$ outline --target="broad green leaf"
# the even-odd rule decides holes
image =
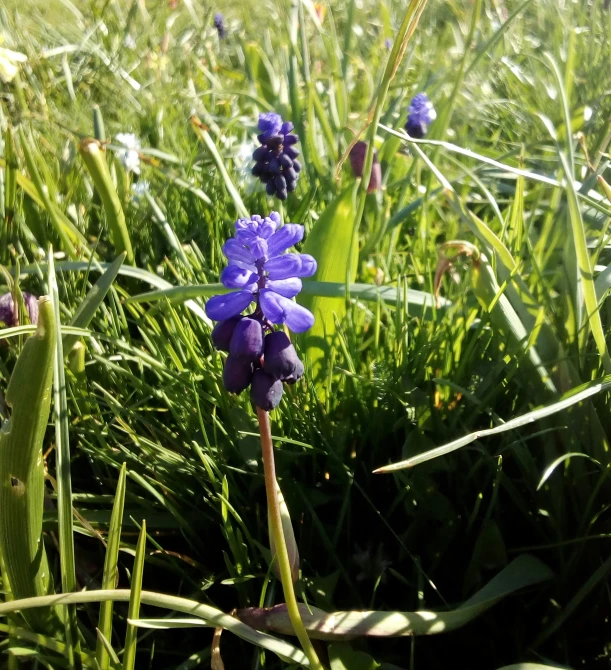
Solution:
[[[385,637],[395,637],[438,634],[457,629],[467,624],[507,596],[519,590],[553,578],[553,572],[536,557],[525,554],[516,558],[467,601],[455,609],[441,612],[427,611],[406,612],[388,611],[347,611],[327,613],[320,609],[303,604],[299,607],[308,634],[312,639],[335,640],[348,639],[360,636]],[[269,608],[252,608],[237,611],[239,619],[254,627],[288,635],[294,634],[285,606]]]
[[[13,411],[0,432],[0,548],[9,585],[14,598],[18,599],[45,595],[52,591],[48,562],[42,539],[42,525],[44,498],[44,465],[42,455],[43,442],[50,411],[56,331],[53,304],[47,296],[39,300],[39,322],[35,333],[27,340],[14,368],[6,393],[6,402]],[[29,626],[35,632],[52,634],[62,631],[63,625],[53,610],[36,610],[23,615]]]
[[[347,643],[336,643],[329,646],[329,655],[331,670],[375,670],[381,666],[375,660],[370,656],[363,652],[353,650]]]
[[[358,249],[356,238],[355,224],[356,208],[356,192],[357,184],[353,184],[341,193],[326,209],[314,226],[303,247],[304,252],[312,255],[317,260],[318,268],[314,277],[317,282],[328,282],[349,283],[355,280]],[[315,380],[324,371],[325,363],[336,329],[336,317],[340,322],[346,314],[346,301],[342,298],[329,298],[317,296],[311,296],[306,293],[300,296],[300,303],[312,311],[315,318],[314,326],[305,335],[303,339],[307,357],[311,363]]]

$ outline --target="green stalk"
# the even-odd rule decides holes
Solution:
[[[39,323],[35,334],[28,339],[16,364],[6,394],[6,401],[13,413],[0,432],[0,544],[6,576],[15,599],[47,595],[53,590],[42,535],[42,525],[44,493],[44,467],[42,453],[43,441],[50,413],[56,333],[53,305],[49,297],[42,297],[39,302]],[[24,616],[29,626],[36,632],[61,636],[62,624],[55,611],[35,610]]]
[[[305,629],[301,616],[293,587],[292,570],[284,535],[278,495],[269,413],[257,407],[257,412],[261,441],[265,483],[267,497],[269,521],[274,539],[275,547],[277,553],[276,558],[280,571],[282,584],[288,612],[291,623],[297,637],[310,663],[310,667],[315,670],[324,670]]]
[[[113,244],[119,253],[125,252],[127,261],[133,264],[134,258],[131,242],[122,206],[112,180],[102,145],[96,139],[85,139],[80,144],[79,151],[99,193],[104,206]]]

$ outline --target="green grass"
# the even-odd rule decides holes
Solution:
[[[279,207],[249,175],[258,112],[274,109],[296,124],[305,166],[297,190],[284,205],[285,219],[305,224],[308,234],[338,195],[355,182],[348,161],[335,171],[355,132],[374,133],[385,182],[381,194],[357,197],[359,256],[354,281],[397,289],[391,298],[356,292],[344,311],[338,287],[325,289],[345,314],[318,373],[288,390],[272,418],[278,476],[291,515],[302,563],[297,595],[322,610],[445,610],[467,601],[516,557],[530,553],[553,571],[553,578],[521,590],[458,630],[428,637],[353,640],[348,647],[331,645],[332,670],[371,667],[351,652],[363,652],[389,670],[459,667],[488,670],[520,662],[587,668],[608,668],[610,497],[608,433],[611,419],[607,386],[583,402],[530,424],[473,441],[457,450],[391,474],[373,474],[374,469],[413,457],[564,398],[569,391],[609,374],[607,353],[610,202],[595,177],[611,182],[608,147],[611,136],[608,66],[611,56],[611,11],[602,0],[575,3],[546,0],[429,0],[382,103],[378,127],[364,127],[385,89],[386,38],[394,39],[407,9],[404,2],[331,3],[317,27],[310,2],[209,5],[182,0],[173,11],[166,2],[90,1],[9,2],[0,7],[0,45],[27,54],[20,85],[0,83],[0,126],[15,142],[0,142],[0,263],[35,295],[49,294],[46,250],[54,249],[62,324],[88,328],[84,371],[66,349],[65,386],[55,392],[68,414],[59,419],[61,443],[49,427],[44,447],[49,478],[44,520],[46,549],[58,593],[66,573],[58,550],[71,544],[57,518],[72,487],[76,579],[80,588],[110,588],[105,546],[121,467],[126,466],[125,504],[118,560],[118,589],[130,589],[135,567],[144,555],[142,591],[169,594],[223,610],[281,603],[281,586],[270,574],[266,507],[257,423],[247,395],[229,396],[222,388],[223,357],[213,350],[202,307],[210,289],[166,299],[128,300],[154,289],[216,283],[224,263],[221,247],[241,210],[263,214]],[[135,132],[143,141],[142,178],[150,182],[150,198],[132,199],[118,161],[110,160],[139,272],[122,269],[89,323],[72,318],[99,276],[96,265],[117,258],[103,202],[78,151],[81,139],[93,136],[96,104],[109,142],[119,132]],[[211,653],[212,629],[135,630],[130,625],[129,646],[139,668],[205,668]],[[76,609],[86,668],[99,656],[123,659],[129,603],[124,598],[105,610],[113,626],[98,638],[99,606],[85,601]],[[15,655],[28,653],[39,667],[68,668],[65,641],[16,636],[24,618],[0,619],[0,651],[0,667],[15,668]],[[432,294],[441,249],[449,258],[453,239],[474,244],[488,262],[459,255],[439,283],[447,302],[436,309],[409,304],[406,288]],[[227,668],[281,668],[290,664],[226,631],[219,647]],[[425,89],[439,113],[425,141],[413,144],[400,137],[410,98]],[[0,389],[5,393],[23,335],[0,343]],[[58,477],[58,451],[69,448],[71,481]],[[229,36],[219,43],[211,18],[221,8]],[[139,619],[171,616],[142,598]],[[9,194],[14,165],[19,172],[14,204]],[[138,543],[143,518],[146,522],[146,547]],[[122,46],[128,33],[137,43],[133,49]],[[95,255],[90,263],[79,240]],[[83,260],[77,271],[63,264]]]

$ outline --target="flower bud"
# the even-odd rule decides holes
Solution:
[[[230,350],[231,355],[237,357],[241,357],[250,361],[257,361],[261,356],[263,352],[263,331],[261,323],[255,319],[247,318],[243,318],[236,325],[231,339]]]
[[[10,327],[17,325],[19,315],[18,308],[15,304],[11,293],[7,293],[0,296],[0,321]],[[38,299],[30,293],[22,292],[23,301],[31,324],[36,325],[38,322]]]
[[[349,156],[352,169],[355,177],[362,178],[367,148],[367,142],[359,141],[354,146],[350,152]],[[379,189],[381,184],[381,168],[376,150],[374,150],[374,154],[372,168],[368,188],[368,192],[370,193]]]
[[[285,332],[279,330],[268,334],[265,338],[263,370],[274,378],[284,381],[289,379],[298,371],[298,367],[301,362],[298,357],[295,349]],[[303,373],[303,366],[301,363],[301,373]]]
[[[223,372],[223,379],[224,387],[228,392],[238,394],[245,390],[250,385],[253,375],[253,366],[251,361],[235,356],[230,354],[226,360]]]
[[[273,378],[262,369],[257,369],[252,376],[251,391],[251,399],[256,406],[266,411],[270,411],[277,407],[281,399],[283,391],[282,382]]]
[[[236,326],[242,318],[241,316],[236,316],[226,320],[218,322],[212,331],[211,336],[214,347],[218,350],[228,352],[230,351],[230,346],[233,334]]]

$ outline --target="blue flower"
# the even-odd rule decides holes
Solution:
[[[7,293],[0,296],[0,321],[9,327],[19,325],[19,312],[18,307],[14,302],[12,293]],[[31,324],[36,325],[38,321],[39,310],[38,305],[38,299],[30,293],[22,292],[23,302],[25,308]]]
[[[436,117],[436,113],[433,104],[425,93],[418,93],[412,100],[408,109],[408,118],[405,128],[409,135],[414,138],[419,139],[423,138],[427,132],[428,127]]]
[[[236,234],[223,245],[223,252],[230,262],[221,275],[221,281],[225,287],[238,290],[233,292],[212,297],[206,304],[206,314],[215,321],[224,321],[238,315],[252,303],[256,303],[255,314],[271,324],[285,324],[293,331],[298,333],[306,331],[313,325],[314,318],[310,311],[290,300],[302,290],[301,278],[312,276],[317,270],[316,260],[308,254],[284,253],[303,239],[304,226],[290,223],[278,228],[281,219],[278,213],[273,212],[264,218],[254,214],[250,219],[240,219],[235,223]]]
[[[281,200],[286,200],[288,192],[295,190],[301,167],[297,159],[299,152],[294,145],[299,141],[299,137],[291,132],[295,126],[290,122],[283,122],[282,117],[274,112],[260,113],[258,125],[259,133],[258,139],[261,144],[253,153],[254,166],[251,173],[266,184],[266,190],[269,195],[275,195]]]
[[[224,22],[224,17],[220,12],[215,14],[214,19],[214,26],[217,30],[219,38],[223,40],[226,36],[226,30]]]
[[[212,331],[212,340],[215,348],[229,353],[223,371],[223,384],[230,393],[240,393],[250,386],[252,402],[268,412],[277,406],[282,396],[284,383],[293,384],[304,374],[304,367],[285,332],[274,330],[274,325],[286,324],[293,332],[303,332],[313,326],[314,318],[311,312],[291,300],[302,288],[301,278],[312,276],[318,268],[315,259],[308,254],[286,253],[288,249],[303,239],[304,227],[297,224],[286,224],[280,227],[281,220],[277,211],[264,218],[258,215],[240,219],[235,224],[236,234],[225,243],[222,250],[230,262],[220,275],[224,286],[237,291],[210,298],[205,307],[209,318],[219,322]],[[254,302],[256,306],[253,312],[245,317],[239,315]],[[275,120],[270,117],[268,129],[273,132]]]

